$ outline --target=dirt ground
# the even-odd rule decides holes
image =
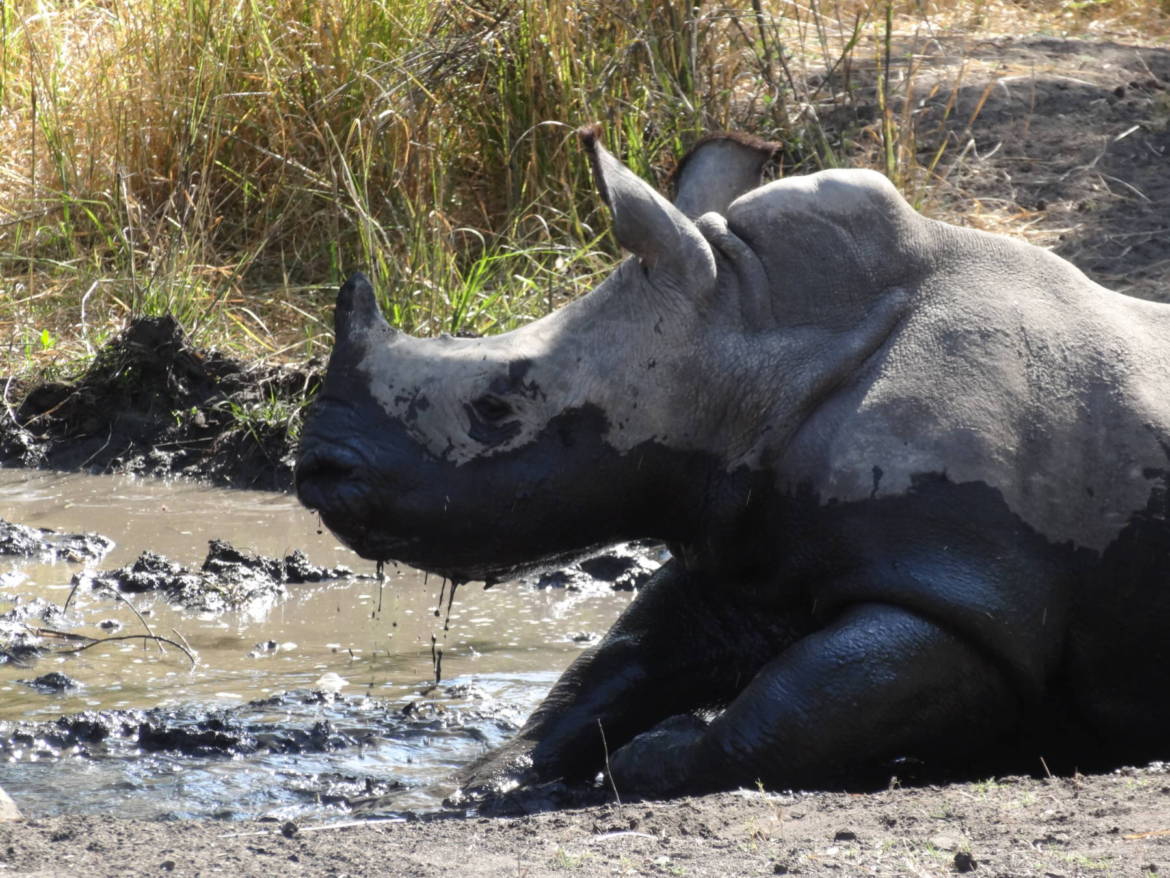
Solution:
[[[505,875],[598,874],[743,875],[763,874],[916,876],[971,872],[999,876],[1151,875],[1170,872],[1170,769],[1156,765],[1074,778],[1001,778],[935,787],[897,787],[881,793],[726,794],[658,803],[629,802],[503,819],[438,815],[423,819],[334,825],[201,822],[145,823],[106,817],[67,816],[0,825],[0,873],[16,875]],[[1166,302],[1170,294],[1170,50],[1113,43],[1024,38],[927,44],[919,138],[921,155],[930,156],[944,135],[949,143],[941,167],[952,167],[932,214],[963,208],[971,224],[1013,229],[1069,258],[1105,285]],[[152,438],[145,422],[128,417],[131,399],[122,400],[120,432],[86,419],[111,406],[108,397],[86,407],[76,390],[57,386],[24,401],[22,433],[0,427],[0,455],[12,463],[70,457],[47,443],[91,431],[89,448],[74,464],[94,459],[113,469],[131,464],[153,473],[166,468],[165,454],[150,458]],[[187,363],[171,390],[190,403],[188,425],[211,450],[220,442],[197,406],[204,396],[226,411],[221,385],[201,391],[201,375],[217,362]],[[257,452],[271,484],[287,484],[288,449],[276,444]],[[962,57],[969,61],[947,114],[954,68]],[[305,372],[292,372],[280,381],[303,388],[310,381]],[[863,101],[854,111],[858,125],[876,118]],[[152,401],[176,429],[170,402]],[[107,455],[114,435],[126,438],[118,454]],[[187,456],[170,465],[187,472]],[[931,76],[941,88],[928,99]],[[67,431],[53,440],[55,422]]]
[[[1046,779],[1003,778],[979,783],[893,790],[865,795],[841,793],[765,794],[749,791],[656,803],[627,802],[513,818],[438,817],[424,820],[324,824],[192,822],[140,822],[98,817],[61,817],[0,826],[0,871],[21,876],[98,875],[141,876],[167,875],[462,876],[669,875],[708,876],[755,875],[933,876],[967,872],[990,876],[1137,876],[1170,873],[1170,769],[1158,766],[1101,776]]]

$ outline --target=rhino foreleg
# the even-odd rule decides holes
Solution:
[[[472,765],[460,778],[465,789],[529,785],[557,779],[575,781],[590,779],[605,767],[606,755],[669,717],[730,702],[766,662],[813,629],[809,613],[770,606],[767,612],[672,560],[656,573],[599,644],[581,655],[565,672],[514,740]]]
[[[1020,709],[1012,688],[999,669],[965,641],[910,611],[886,604],[858,604],[844,611],[833,623],[800,640],[766,664],[723,713],[707,726],[673,722],[640,736],[611,756],[610,773],[619,794],[668,795],[761,784],[776,789],[804,786],[824,787],[875,774],[897,757],[968,752],[1012,726]]]

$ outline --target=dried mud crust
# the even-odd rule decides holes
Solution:
[[[89,369],[76,382],[50,382],[29,389],[18,404],[0,412],[0,464],[98,472],[126,472],[158,476],[187,475],[234,487],[286,490],[291,484],[300,414],[319,384],[322,363],[312,361],[300,367],[249,365],[215,351],[201,351],[192,346],[172,317],[140,318],[99,352]]]
[[[1006,778],[995,782],[897,790],[867,795],[827,794],[770,795],[749,791],[656,803],[629,802],[508,819],[433,817],[425,820],[333,826],[310,822],[135,822],[115,818],[63,817],[0,826],[0,863],[9,873],[31,876],[70,874],[119,875],[195,875],[448,876],[681,875],[696,876],[807,875],[938,876],[967,873],[990,876],[1154,876],[1170,869],[1170,774],[1160,767],[1093,778],[1041,779]]]

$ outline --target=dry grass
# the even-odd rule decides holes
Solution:
[[[397,0],[6,0],[0,11],[0,374],[69,361],[92,350],[132,314],[170,312],[207,342],[234,345],[256,356],[300,356],[327,348],[332,286],[355,266],[371,271],[396,322],[422,334],[467,328],[491,332],[532,318],[592,285],[614,252],[570,132],[577,122],[601,119],[611,142],[638,172],[661,178],[680,149],[706,129],[741,128],[784,140],[789,171],[849,163],[881,167],[921,206],[953,202],[944,171],[952,144],[944,138],[924,159],[910,95],[954,91],[969,72],[961,65],[923,85],[913,51],[925,38],[972,32],[1164,33],[1168,0],[1089,2],[886,3],[875,0],[753,0],[693,6],[680,0],[587,0],[569,5],[543,0],[483,0],[434,4]],[[826,124],[826,116],[877,83],[879,116],[852,129]]]

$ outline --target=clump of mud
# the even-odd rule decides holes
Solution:
[[[190,345],[175,319],[169,317],[139,318],[100,351],[87,371],[76,382],[49,382],[31,388],[9,417],[0,417],[0,465],[45,466],[57,469],[166,475],[187,474],[229,486],[284,490],[290,486],[301,413],[320,383],[321,363],[312,361],[299,368],[245,364],[216,351],[199,351]]]
[[[21,622],[0,617],[0,664],[9,663],[20,666],[25,666],[46,650],[45,638],[35,629]]]
[[[51,722],[0,722],[0,757],[9,761],[25,759],[45,760],[66,756],[96,758],[125,755],[138,750],[146,752],[170,752],[199,757],[236,757],[260,752],[289,753],[320,752],[358,746],[366,735],[350,731],[338,732],[327,719],[303,726],[283,727],[277,723],[251,721],[244,716],[265,704],[257,703],[237,708],[202,709],[191,707],[130,710],[89,711],[61,717]],[[321,699],[310,692],[306,697],[316,703]],[[282,704],[293,698],[292,694],[281,697]]]
[[[28,665],[55,644],[70,637],[55,628],[64,622],[64,612],[60,606],[42,598],[30,598],[0,592],[0,600],[12,604],[0,616],[0,664],[8,663],[20,666]]]
[[[281,559],[271,558],[241,550],[222,540],[210,540],[208,553],[199,570],[192,570],[149,550],[143,552],[133,563],[113,570],[75,574],[73,585],[90,584],[93,588],[132,593],[157,592],[188,609],[204,612],[218,612],[281,598],[287,593],[286,586],[355,577],[354,571],[344,566],[326,568],[313,565],[299,549]]]
[[[74,534],[62,533],[54,530],[17,524],[0,519],[0,555],[15,556],[76,563],[100,559],[114,546],[113,541],[106,537],[92,533]]]

